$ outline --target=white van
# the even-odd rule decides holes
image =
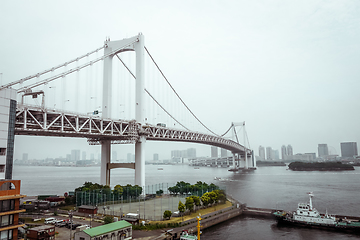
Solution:
[[[56,222],[57,220],[54,218],[46,218],[44,221],[45,224],[52,224]]]

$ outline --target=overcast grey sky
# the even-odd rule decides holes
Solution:
[[[251,148],[257,153],[259,145],[280,149],[283,144],[292,144],[295,153],[317,152],[317,143],[328,143],[331,151],[340,154],[340,142],[349,141],[360,142],[359,114],[360,104],[359,90],[360,84],[360,2],[355,0],[329,1],[236,1],[14,1],[1,2],[0,73],[3,73],[2,84],[14,81],[69,60],[102,46],[106,36],[116,40],[134,36],[141,32],[145,35],[145,44],[182,98],[202,121],[217,132],[223,133],[232,122],[245,121]],[[88,146],[86,140],[70,139],[45,138],[16,136],[15,157],[21,159],[23,152],[29,152],[29,158],[39,158],[64,156],[74,148],[93,152],[99,151],[100,147]],[[190,145],[170,143],[148,143],[147,159],[155,152],[159,152],[161,158],[170,158],[170,150],[186,148]],[[132,146],[115,146],[114,148],[122,159]],[[198,147],[198,155],[210,155],[210,147],[191,145]]]

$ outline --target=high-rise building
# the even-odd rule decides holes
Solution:
[[[187,151],[187,157],[190,158],[196,158],[196,148],[188,148]]]
[[[281,150],[281,156],[282,160],[287,160],[287,149],[285,145],[282,145]]]
[[[82,160],[86,160],[86,151],[83,151],[82,154]]]
[[[217,158],[218,156],[218,148],[214,146],[211,146],[211,157],[213,158]]]
[[[17,104],[16,99],[16,89],[6,88],[1,90],[0,91],[0,106],[1,110],[0,119],[0,179],[12,179],[13,161],[14,150],[14,146],[15,134],[14,136],[15,129],[16,107]]]
[[[26,162],[28,161],[28,153],[23,153],[23,157],[22,160]]]
[[[94,157],[94,153],[91,153],[90,156],[90,160],[94,160],[95,158]]]
[[[266,147],[266,159],[268,160],[272,160],[273,159],[272,156],[273,155],[272,148],[270,147]]]
[[[228,156],[228,150],[227,150],[223,148],[221,148],[221,157],[223,158]]]
[[[293,156],[293,147],[289,144],[287,147],[287,155],[289,156]]]
[[[26,197],[26,195],[21,195],[20,192],[21,180],[6,180],[2,179],[0,182],[0,195],[1,217],[1,222],[0,233],[1,239],[18,239],[18,227],[22,227],[26,224],[19,224],[19,213],[27,211],[19,208],[20,204],[20,198]]]
[[[344,157],[351,157],[358,156],[357,142],[344,142],[342,143],[341,144],[341,156]]]
[[[80,150],[71,150],[71,161],[76,161],[80,160]]]
[[[158,161],[159,159],[159,154],[155,153],[153,155],[153,161]]]
[[[172,160],[174,158],[180,158],[181,156],[181,151],[179,150],[172,150],[171,152],[171,156]]]
[[[260,160],[265,160],[265,151],[264,146],[263,148],[260,144],[259,149],[259,154]]]
[[[328,147],[327,144],[318,144],[318,156],[321,157],[327,156],[329,155],[328,151]]]

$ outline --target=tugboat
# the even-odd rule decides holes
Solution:
[[[360,221],[350,221],[346,219],[337,219],[336,217],[325,214],[321,214],[313,207],[312,202],[312,198],[314,195],[308,192],[310,199],[309,203],[299,203],[296,211],[292,212],[276,211],[278,212],[273,213],[277,219],[278,223],[282,223],[295,225],[304,227],[319,228],[327,229],[331,230],[350,231],[354,231],[360,233]]]

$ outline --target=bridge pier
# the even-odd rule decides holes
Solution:
[[[100,181],[102,185],[106,185],[110,186],[110,170],[108,167],[109,164],[107,163],[110,163],[111,149],[111,142],[110,140],[106,140],[101,143],[101,179]]]
[[[137,185],[143,188],[143,196],[145,193],[145,147],[146,140],[144,136],[141,136],[138,142],[135,143],[135,185]]]

